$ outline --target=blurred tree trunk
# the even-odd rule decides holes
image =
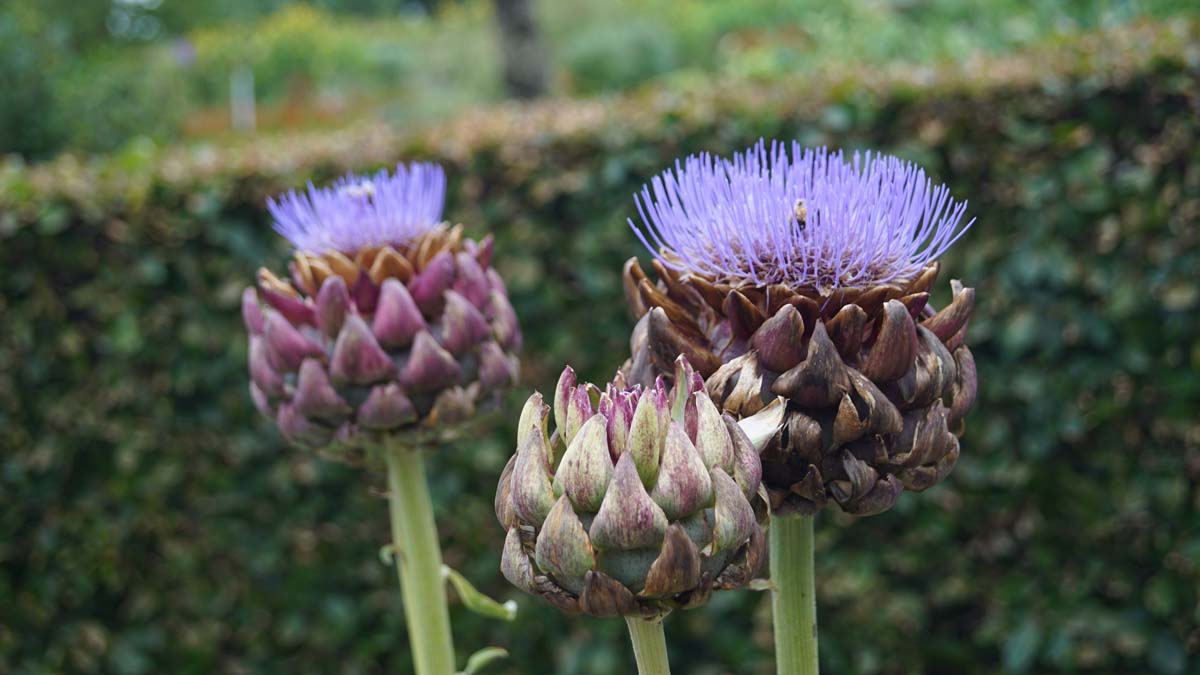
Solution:
[[[507,92],[515,98],[528,99],[544,95],[547,87],[547,73],[546,52],[534,14],[534,0],[493,0],[496,18],[500,32],[500,41],[504,65],[504,79]]]

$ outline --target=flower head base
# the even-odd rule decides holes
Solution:
[[[748,282],[758,286],[773,284],[816,288],[825,296],[841,286],[864,287],[912,277],[951,246],[973,223],[961,224],[967,203],[952,200],[945,185],[934,186],[921,168],[892,156],[854,153],[848,161],[842,153],[799,146],[762,142],[727,161],[705,154],[691,156],[656,178],[636,197],[643,225],[630,224],[641,241],[666,265],[681,272],[693,272],[731,283]]]
[[[682,357],[675,362],[675,385],[669,389],[661,378],[650,387],[628,386],[620,375],[603,390],[591,384],[577,384],[574,372],[567,367],[559,381],[552,410],[557,429],[548,434],[549,408],[538,393],[531,396],[520,417],[517,452],[502,473],[496,497],[496,515],[508,532],[501,567],[506,578],[527,592],[543,596],[564,611],[601,616],[659,616],[677,608],[694,607],[704,602],[712,590],[742,586],[754,576],[763,561],[765,510],[758,453],[732,417],[721,414],[705,392],[702,379]]]
[[[306,192],[291,191],[278,199],[268,199],[268,208],[275,221],[275,229],[292,243],[298,251],[318,254],[334,251],[350,255],[363,248],[389,245],[395,247],[406,244],[435,228],[440,222],[444,204],[446,180],[442,167],[429,163],[399,164],[393,174],[382,170],[372,176],[346,175],[329,186],[317,188],[310,182]]]

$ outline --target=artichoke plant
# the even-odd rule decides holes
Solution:
[[[451,675],[456,672],[439,542],[425,476],[422,447],[461,431],[481,407],[491,405],[515,381],[521,334],[503,282],[491,264],[492,238],[477,242],[463,237],[462,228],[441,223],[446,177],[439,166],[414,163],[368,177],[348,175],[331,186],[290,193],[267,203],[277,230],[296,247],[286,280],[264,268],[259,270],[257,284],[243,293],[242,312],[249,334],[250,394],[256,406],[289,441],[351,462],[366,455],[386,463],[393,554],[401,584],[415,669],[418,675]],[[468,583],[455,573],[450,577],[459,586]]]
[[[638,321],[630,340],[631,356],[624,369],[630,381],[645,384],[667,374],[675,357],[683,354],[705,380],[707,392],[723,410],[734,415],[762,454],[763,479],[774,515],[769,546],[778,672],[784,675],[817,673],[817,649],[812,515],[830,503],[856,516],[889,510],[904,490],[922,491],[945,478],[959,457],[958,438],[976,395],[976,364],[964,341],[974,302],[974,291],[953,280],[951,302],[939,311],[929,302],[941,254],[971,226],[962,222],[967,204],[954,201],[944,185],[935,186],[918,167],[889,156],[834,153],[762,142],[729,161],[694,155],[653,180],[637,201],[643,225],[629,224],[655,256],[653,282],[633,258],[625,266],[624,283],[628,304]]]
[[[328,189],[310,189],[308,195],[293,193],[269,204],[279,230],[297,246],[286,280],[261,267],[256,286],[244,291],[242,309],[249,336],[250,393],[260,412],[274,420],[287,440],[308,447],[335,450],[346,460],[392,435],[415,439],[443,436],[474,416],[477,407],[492,405],[516,379],[521,335],[502,280],[490,263],[494,244],[490,235],[478,243],[463,236],[461,226],[439,225],[444,179],[438,167],[415,165],[392,176],[382,173],[369,180],[350,176]]]
[[[873,157],[847,164],[840,155],[794,149],[792,160],[777,146],[768,159],[761,144],[735,164],[717,165],[708,158],[692,158],[677,175],[664,177],[642,195],[642,210],[654,227],[645,231],[663,246],[652,263],[658,279],[652,282],[634,257],[625,264],[624,283],[628,306],[639,320],[631,338],[632,357],[625,368],[631,381],[645,383],[670,370],[676,354],[684,354],[706,380],[708,392],[725,410],[734,414],[761,445],[764,479],[774,512],[810,514],[831,503],[854,515],[876,514],[891,507],[904,489],[921,492],[948,475],[959,455],[958,439],[976,395],[976,364],[964,341],[974,302],[974,290],[952,280],[952,301],[939,311],[929,301],[939,268],[936,257],[959,236],[964,205],[951,202],[944,187],[933,188],[915,168],[891,157]],[[741,194],[746,203],[716,204],[733,193]],[[733,231],[736,216],[749,219],[739,231]]]
[[[550,409],[537,392],[528,399],[520,418],[516,451],[500,477],[495,503],[497,518],[507,531],[501,571],[516,587],[544,598],[566,612],[596,616],[661,617],[673,609],[693,607],[705,602],[712,590],[740,587],[753,577],[764,558],[765,495],[761,492],[758,453],[730,415],[722,415],[703,389],[703,380],[682,357],[673,362],[674,386],[668,388],[661,377],[648,386],[628,385],[620,375],[602,390],[591,384],[578,384],[571,368],[564,369],[556,389],[553,410],[555,430],[549,431]]]

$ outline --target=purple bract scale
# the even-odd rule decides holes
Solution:
[[[955,202],[944,185],[934,185],[919,166],[894,157],[870,152],[846,158],[843,153],[783,144],[761,142],[728,160],[705,153],[688,157],[652,180],[635,198],[643,225],[628,222],[642,242],[667,266],[728,281],[815,287],[824,295],[839,287],[868,286],[912,276],[954,243],[975,221],[962,224],[967,202]]]
[[[409,165],[399,164],[394,173],[382,170],[371,176],[348,174],[326,187],[316,187],[310,182],[305,192],[290,191],[276,199],[268,199],[267,206],[275,221],[274,226],[298,251],[319,254],[335,251],[350,255],[365,247],[404,244],[435,228],[440,223],[444,204],[446,181],[443,169],[436,164],[415,162]]]

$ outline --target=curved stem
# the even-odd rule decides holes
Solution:
[[[773,519],[769,538],[771,576],[774,587],[772,598],[777,671],[778,675],[815,675],[819,672],[814,573],[813,532],[813,516],[785,516]]]
[[[670,671],[664,633],[661,619],[657,620],[648,620],[635,617],[625,617],[629,630],[637,664],[639,675],[669,675]]]
[[[431,501],[426,482],[423,458],[420,449],[391,444],[386,450],[390,513],[395,563],[401,587],[411,650],[417,675],[455,675],[455,661],[442,569],[441,554]]]

